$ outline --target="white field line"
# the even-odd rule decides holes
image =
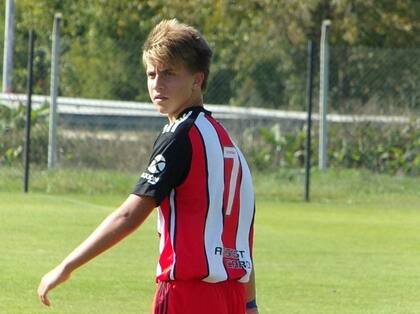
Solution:
[[[72,198],[55,195],[38,194],[40,197],[52,199],[74,204],[83,206],[83,208],[89,207],[98,209],[109,210],[114,209],[112,208],[114,207],[110,206],[99,205],[85,201],[83,201]]]

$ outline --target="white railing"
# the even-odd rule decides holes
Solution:
[[[63,115],[108,116],[117,116],[160,117],[153,104],[141,102],[78,98],[62,97],[58,97],[58,114]],[[210,105],[205,105],[206,108],[214,113],[215,117],[223,119],[249,119],[290,120],[305,121],[307,118],[307,113],[298,111],[289,111],[248,107],[247,108],[222,105]],[[413,118],[402,116],[354,115],[348,115],[328,114],[327,119],[332,122],[344,123],[363,122],[390,123],[404,124],[409,122]],[[18,103],[26,104],[26,95],[22,94],[0,93],[0,103],[13,107],[18,105]],[[50,101],[50,97],[42,95],[32,95],[32,103],[35,108]],[[318,121],[320,117],[316,113],[312,115],[314,121]],[[414,119],[420,121],[419,117]]]

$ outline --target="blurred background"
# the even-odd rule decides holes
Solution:
[[[204,100],[208,105],[223,105],[218,116],[240,144],[252,168],[256,171],[271,171],[278,168],[303,169],[306,126],[305,122],[308,39],[315,42],[313,112],[319,112],[319,48],[322,20],[331,19],[329,38],[329,75],[328,112],[339,117],[363,117],[367,119],[333,119],[328,126],[328,166],[340,168],[362,168],[381,173],[420,175],[420,2],[415,0],[376,1],[342,0],[258,0],[219,1],[105,0],[80,1],[20,0],[14,4],[15,32],[13,54],[12,84],[0,100],[0,167],[21,173],[24,130],[25,98],[15,96],[26,92],[28,52],[28,30],[36,32],[34,56],[34,94],[49,96],[50,90],[52,33],[54,16],[58,12],[62,14],[60,41],[59,84],[58,94],[76,109],[90,104],[95,110],[90,114],[66,111],[64,100],[58,101],[57,146],[57,168],[108,169],[140,173],[147,163],[153,142],[166,120],[151,112],[141,57],[142,44],[152,27],[162,19],[174,17],[199,29],[207,40],[214,52],[209,83]],[[37,169],[47,169],[49,97],[40,97],[35,103],[32,115],[32,147],[31,164]],[[313,166],[318,164],[318,124],[315,118],[312,133]],[[4,41],[6,0],[0,2],[0,42]],[[389,117],[391,121],[375,120],[374,117]]]

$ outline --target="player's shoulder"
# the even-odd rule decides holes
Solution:
[[[210,115],[211,113],[205,109],[201,106],[187,108],[187,109],[182,112],[174,122],[165,125],[154,146],[160,147],[171,144],[175,142],[183,142],[188,139],[188,134],[190,130],[201,113]]]
[[[170,137],[177,136],[181,136],[186,134],[191,128],[201,113],[208,115],[212,114],[201,106],[196,107],[192,107],[188,108],[182,112],[179,116],[177,120],[169,124],[165,125],[162,131],[162,135],[168,134]]]

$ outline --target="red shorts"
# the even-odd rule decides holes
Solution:
[[[157,288],[154,298],[152,312],[154,314],[243,314],[246,312],[245,305],[245,294],[243,284],[236,281],[229,281],[218,283],[208,283],[201,281],[170,281],[166,282],[158,282]]]

